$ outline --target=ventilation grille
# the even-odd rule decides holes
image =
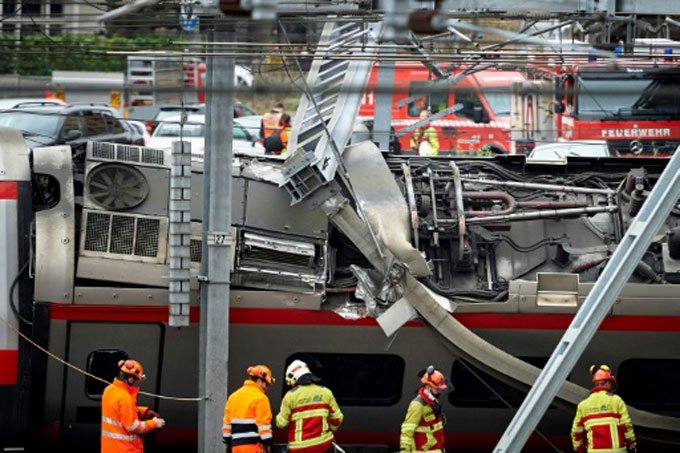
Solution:
[[[248,253],[244,257],[244,259],[261,262],[275,262],[293,266],[308,268],[313,264],[313,257],[265,249],[253,247],[249,249]]]
[[[167,237],[167,218],[132,215],[122,215],[117,213],[99,212],[84,210],[83,222],[85,223],[84,236],[81,242],[81,254],[85,256],[92,256],[148,262],[161,263],[165,262],[165,256]]]
[[[308,273],[314,273],[316,251],[315,244],[287,239],[270,237],[252,233],[244,233],[243,238],[240,257],[240,265],[246,267],[256,267],[284,271],[293,270]]]
[[[202,256],[202,240],[198,239],[191,239],[190,244],[190,258],[191,262],[195,262],[200,263]]]
[[[129,145],[99,142],[90,142],[88,145],[90,151],[88,157],[94,159],[99,159],[112,160],[136,163],[165,166],[171,163],[166,161],[164,150],[152,148]]]

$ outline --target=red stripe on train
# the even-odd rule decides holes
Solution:
[[[18,350],[0,350],[0,385],[16,385],[17,381],[18,355]]]
[[[345,319],[331,311],[322,311],[286,309],[231,308],[230,313],[231,324],[291,325],[359,326],[378,327],[376,319],[366,318],[354,321]],[[51,304],[51,319],[73,321],[130,322],[168,322],[168,308],[163,306],[131,306],[73,305]],[[562,314],[528,314],[468,313],[455,315],[456,319],[469,328],[478,329],[547,330],[565,330],[574,316]],[[607,316],[600,327],[599,331],[638,331],[661,332],[680,332],[680,316]],[[193,324],[199,322],[199,310],[195,307],[190,310],[190,319]],[[418,322],[408,322],[407,327],[417,327],[423,325]]]
[[[0,200],[16,200],[18,197],[18,186],[16,181],[0,181]]]

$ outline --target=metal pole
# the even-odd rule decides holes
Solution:
[[[559,343],[495,448],[494,453],[509,452],[520,452],[569,374],[596,332],[599,326],[648,248],[653,238],[664,224],[670,212],[680,196],[680,146],[662,173],[634,221],[632,222],[582,306],[578,311]]]
[[[375,97],[375,110],[373,128],[373,141],[378,143],[378,147],[383,153],[389,150],[392,113],[392,109],[393,93],[389,90],[377,90]],[[383,60],[378,67],[377,87],[393,86],[395,73],[395,61]]]
[[[221,436],[223,414],[227,391],[229,336],[229,283],[232,240],[231,233],[231,194],[234,76],[235,59],[231,57],[213,56],[208,60],[207,73],[207,95],[206,140],[204,163],[204,206],[202,231],[203,245],[201,302],[200,306],[199,393],[209,397],[199,405],[199,453],[224,452]],[[209,42],[224,41],[234,39],[231,31],[210,31]]]

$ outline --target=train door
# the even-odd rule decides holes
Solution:
[[[118,360],[129,357],[139,361],[143,364],[147,378],[142,387],[143,391],[158,393],[160,385],[165,326],[161,323],[147,324],[79,322],[70,322],[66,330],[67,360],[75,365],[107,380],[112,380],[116,373],[116,365]],[[65,372],[62,397],[61,438],[65,445],[98,446],[87,451],[98,451],[101,416],[101,394],[105,386],[97,381],[70,370]],[[158,401],[140,394],[137,404],[157,409]]]

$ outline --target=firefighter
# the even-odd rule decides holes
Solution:
[[[263,140],[265,139],[275,132],[279,131],[279,123],[284,111],[284,106],[281,102],[277,102],[273,107],[270,112],[265,113],[262,118],[261,122],[260,135],[260,139]]]
[[[248,368],[246,372],[248,376],[242,387],[230,395],[226,403],[222,429],[223,441],[227,446],[225,452],[242,453],[256,453],[269,452],[273,442],[271,425],[272,417],[270,402],[266,394],[267,389],[275,383],[275,379],[267,366],[261,365],[256,365]]]
[[[122,452],[135,453],[143,452],[144,448],[142,435],[155,429],[163,428],[166,421],[153,411],[145,407],[137,407],[136,398],[142,381],[146,379],[142,365],[134,360],[122,360],[117,363],[119,370],[118,376],[113,383],[107,386],[102,395],[101,453],[118,453]]]
[[[439,147],[439,142],[438,133],[436,129],[428,123],[414,131],[411,141],[411,147],[419,156],[428,157],[433,157],[438,155]],[[428,118],[431,114],[427,109],[423,109],[420,113],[419,118],[421,121]]]
[[[594,386],[591,390],[591,395],[578,405],[571,432],[572,441],[574,450],[578,452],[616,452],[637,451],[636,440],[631,420],[628,413],[626,405],[620,396],[613,394],[617,387],[617,383],[608,366],[602,365],[598,367],[593,364],[590,369]]]
[[[433,451],[444,452],[445,444],[444,426],[445,422],[440,403],[438,399],[441,392],[447,388],[445,376],[431,365],[425,371],[421,378],[422,385],[418,391],[418,395],[410,402],[404,421],[401,426],[400,447],[401,451]]]
[[[285,379],[288,385],[292,387],[285,395],[282,401],[280,411],[276,417],[276,424],[278,428],[283,429],[288,428],[288,448],[290,453],[322,453],[331,451],[334,440],[333,432],[339,428],[343,420],[343,415],[332,392],[327,388],[318,384],[321,380],[311,372],[306,363],[300,360],[295,360],[287,367]]]

